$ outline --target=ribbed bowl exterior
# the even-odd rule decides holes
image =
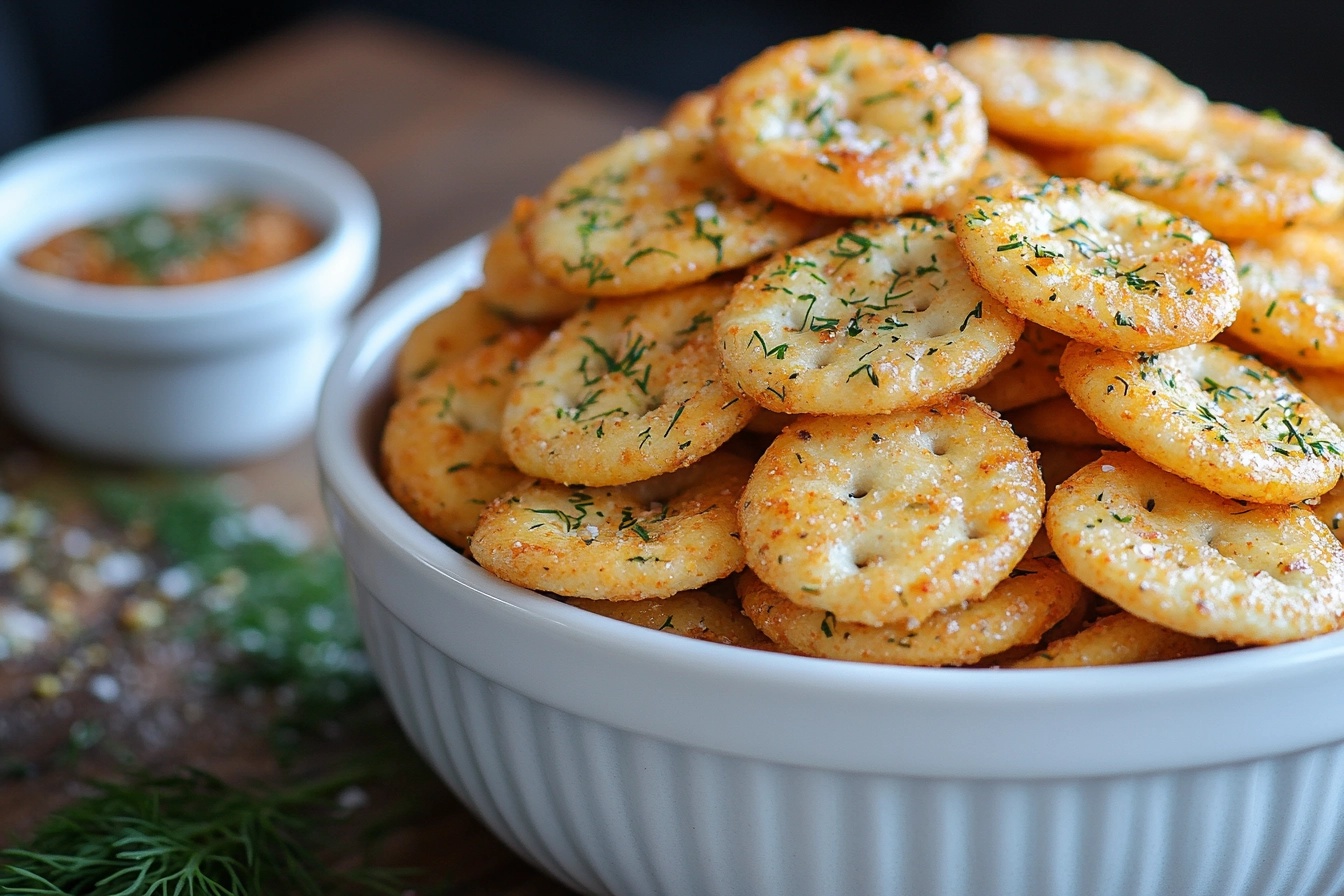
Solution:
[[[924,896],[1336,896],[1344,891],[1344,750],[1338,743],[1268,759],[1160,773],[1026,780],[906,777],[834,771],[733,756],[641,735],[545,705],[475,673],[421,639],[356,578],[353,589],[369,654],[390,702],[412,742],[462,801],[513,850],[580,893],[628,896],[815,896],[819,894]]]

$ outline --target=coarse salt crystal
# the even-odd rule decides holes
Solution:
[[[93,538],[87,531],[81,528],[70,528],[63,533],[61,539],[61,549],[65,556],[71,559],[84,559],[88,557],[93,547]]]
[[[266,637],[264,633],[255,628],[247,628],[238,633],[237,640],[239,647],[245,651],[251,653],[255,653],[260,651],[266,646]]]
[[[145,561],[137,554],[127,551],[115,551],[98,559],[95,565],[95,572],[102,583],[111,588],[123,588],[131,586],[143,578],[145,571]]]
[[[342,790],[337,797],[337,804],[343,811],[352,811],[366,806],[370,801],[367,792],[359,786],[351,785]]]
[[[105,703],[111,703],[117,700],[121,693],[121,686],[116,678],[108,674],[99,674],[91,677],[88,683],[89,692],[95,697]]]
[[[1113,465],[1104,464],[1100,467],[1102,471],[1107,473],[1114,472],[1115,468]]]
[[[709,220],[717,217],[718,214],[716,206],[713,202],[707,201],[703,201],[694,206],[694,214],[697,219],[701,221]]]
[[[174,566],[163,570],[159,575],[156,582],[156,587],[161,594],[170,600],[179,600],[191,593],[195,584],[195,577],[190,571],[180,566]]]
[[[51,630],[50,624],[42,617],[22,607],[14,606],[2,606],[0,610],[0,643],[3,647],[4,652],[15,655],[26,654],[49,637]]]
[[[325,632],[330,630],[335,622],[335,613],[329,606],[315,605],[309,608],[306,613],[306,621],[309,628],[317,632]]]
[[[11,572],[27,563],[30,556],[30,549],[27,542],[15,537],[0,538],[0,573]]]

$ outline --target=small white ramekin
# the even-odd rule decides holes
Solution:
[[[413,742],[461,800],[516,852],[573,888],[591,894],[853,896],[1338,896],[1344,881],[1344,632],[1298,643],[1178,661],[1096,669],[990,670],[885,667],[751,651],[639,629],[501,582],[422,530],[389,498],[377,476],[375,446],[388,401],[393,355],[412,325],[475,278],[480,242],[451,251],[395,285],[364,311],[325,381],[316,434],[327,509],[347,563],[369,654],[388,698]]]
[[[301,438],[312,427],[322,375],[344,332],[350,311],[373,281],[380,221],[372,192],[355,169],[326,148],[291,134],[250,123],[200,118],[159,118],[123,121],[87,127],[40,141],[0,160],[0,398],[17,422],[43,440],[85,455],[124,462],[191,466],[235,462],[278,450]],[[261,271],[196,286],[128,287],[88,284],[27,269],[16,260],[19,252],[59,231],[150,205],[188,205],[235,193],[275,198],[303,215],[325,235],[314,249],[289,262]]]

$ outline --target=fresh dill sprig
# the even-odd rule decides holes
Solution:
[[[0,851],[0,892],[22,896],[169,896],[176,894],[230,896],[398,894],[404,891],[395,873],[334,870],[313,824],[337,792],[352,782],[349,776],[286,787],[249,789],[231,786],[202,771],[188,770],[169,776],[136,778],[124,784],[93,782],[94,794],[50,815],[27,843]]]

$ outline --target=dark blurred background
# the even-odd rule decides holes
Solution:
[[[848,25],[871,28],[932,44],[947,43],[984,31],[1047,33],[1067,37],[1112,39],[1148,54],[1216,99],[1277,110],[1287,118],[1344,138],[1344,2],[1223,3],[1179,2],[1080,3],[1075,0],[953,0],[916,2],[853,0],[840,4],[798,0],[515,0],[495,3],[428,0],[236,0],[225,2],[170,0],[0,0],[0,151],[85,120],[155,84],[310,15],[339,10],[369,13],[438,29],[527,56],[550,65],[665,99],[707,84],[770,43]]]

